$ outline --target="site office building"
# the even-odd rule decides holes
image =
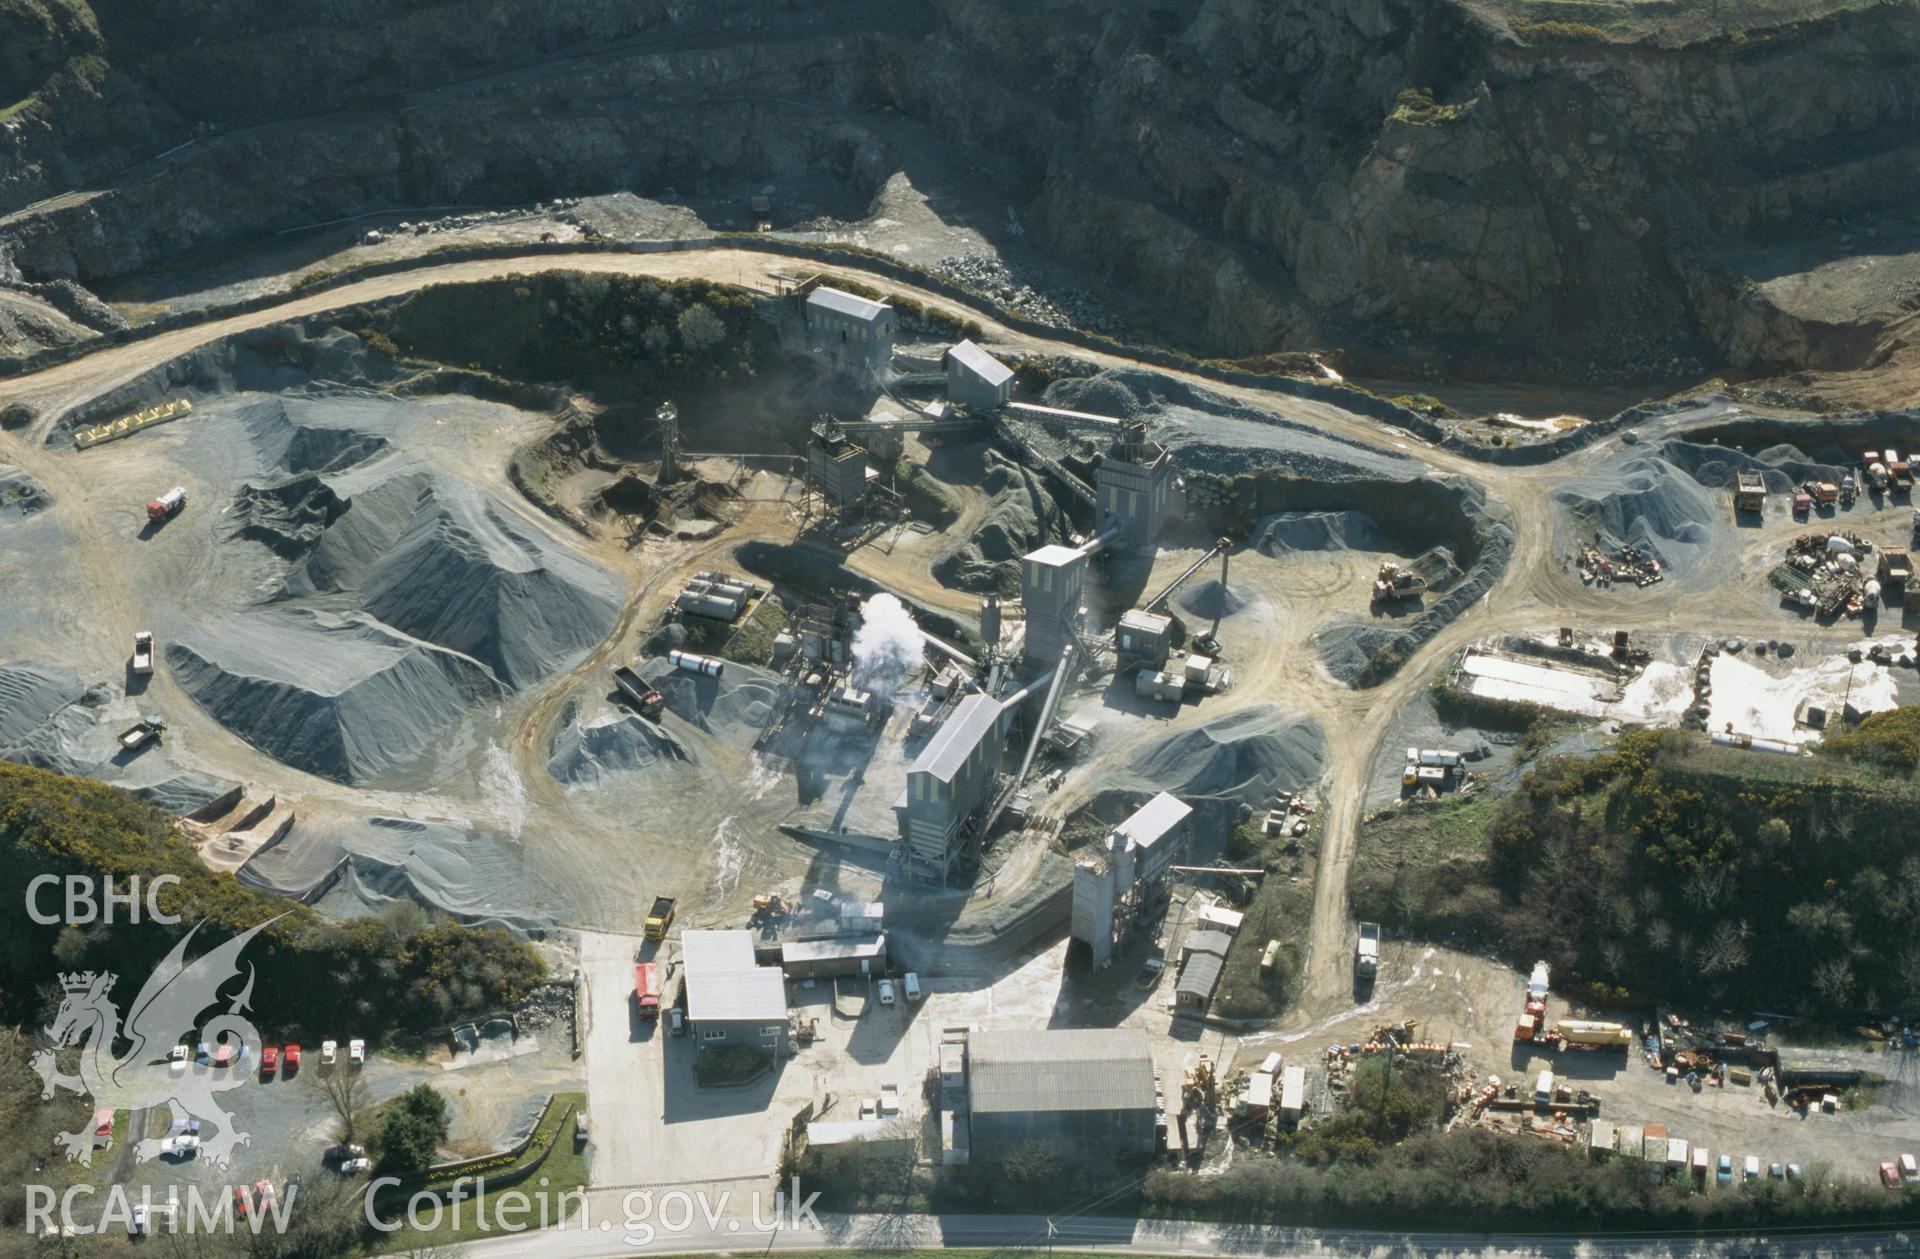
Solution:
[[[687,1002],[687,1016],[698,1050],[741,1045],[783,1057],[788,1051],[788,1024],[785,982],[780,968],[757,963],[753,934],[746,930],[686,930],[681,935],[683,978]]]

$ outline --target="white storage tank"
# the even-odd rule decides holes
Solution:
[[[703,676],[716,678],[721,677],[725,662],[717,658],[683,651],[676,649],[671,649],[668,654],[669,661],[677,668]]]

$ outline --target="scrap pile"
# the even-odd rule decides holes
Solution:
[[[1667,1013],[1648,1031],[1643,1044],[1643,1057],[1650,1068],[1664,1073],[1674,1083],[1684,1082],[1697,1093],[1704,1087],[1720,1087],[1729,1082],[1745,1085],[1751,1081],[1750,1068],[1760,1067],[1764,1079],[1777,1064],[1777,1054],[1763,1045],[1760,1034],[1766,1026],[1763,1020],[1743,1030],[1694,1027],[1678,1014]]]
[[[1661,562],[1650,550],[1628,544],[1612,548],[1611,553],[1591,544],[1581,544],[1577,568],[1583,584],[1599,583],[1603,588],[1617,581],[1626,581],[1643,588],[1662,581],[1665,574]]]
[[[1770,580],[1790,601],[1823,617],[1856,616],[1878,601],[1881,586],[1866,562],[1872,554],[1872,545],[1854,533],[1835,532],[1802,535],[1790,542],[1785,562],[1775,569]]]

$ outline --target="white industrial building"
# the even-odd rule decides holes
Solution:
[[[1164,898],[1168,871],[1187,842],[1192,808],[1165,792],[1159,793],[1106,835],[1098,849],[1081,857],[1076,864],[1073,884],[1071,937],[1089,946],[1091,966],[1097,970],[1109,964],[1115,945]]]
[[[698,1050],[727,1046],[745,1046],[782,1056],[786,1055],[788,1023],[785,983],[780,969],[757,964],[752,932],[745,930],[687,930],[680,936],[688,1021]]]
[[[946,352],[946,361],[949,401],[975,410],[988,411],[1010,401],[1014,376],[1013,371],[971,340],[963,340]]]
[[[1000,701],[976,692],[962,700],[908,768],[906,788],[894,802],[908,877],[943,883],[952,872],[983,809],[990,803],[1001,770],[1005,739],[1005,714]]]

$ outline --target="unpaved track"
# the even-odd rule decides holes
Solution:
[[[1318,719],[1326,734],[1330,771],[1304,997],[1288,1020],[1301,1026],[1349,1005],[1347,888],[1369,773],[1392,716],[1417,695],[1440,660],[1486,634],[1561,624],[1632,630],[1696,629],[1761,638],[1805,633],[1778,613],[1731,608],[1725,590],[1658,588],[1650,592],[1604,592],[1581,587],[1558,564],[1550,492],[1624,456],[1613,438],[1546,468],[1511,469],[1475,462],[1334,406],[1153,367],[1199,387],[1486,485],[1510,512],[1517,537],[1513,560],[1488,597],[1422,647],[1390,682],[1367,692],[1355,692],[1334,682],[1300,646],[1283,652],[1277,641],[1245,644],[1239,689],[1174,723],[1205,720],[1259,702]],[[247,330],[406,294],[430,285],[473,282],[552,269],[694,279],[771,289],[777,276],[803,271],[854,276],[984,325],[986,339],[1020,353],[1067,355],[1104,367],[1140,367],[1132,360],[1011,330],[971,307],[890,279],[753,251],[710,249],[657,254],[553,253],[419,267],[288,300],[277,306],[163,334],[0,384],[0,404],[24,400],[42,413],[27,432],[0,435],[0,461],[19,464],[66,500],[86,502],[82,465],[40,444],[62,412],[200,345]],[[747,535],[756,518],[751,513],[727,533],[649,574],[637,586],[614,633],[573,672],[550,681],[527,703],[513,752],[524,782],[565,815],[565,803],[544,772],[544,754],[564,698],[582,674],[603,667],[679,579]],[[925,544],[894,563],[861,556],[913,595],[962,613],[971,602],[918,573],[947,548]],[[109,538],[76,548],[72,570],[113,607],[120,584]],[[1779,521],[1754,539],[1754,547],[1773,544],[1796,527]],[[1150,722],[1129,744],[1166,732],[1167,724]],[[570,843],[562,827],[550,838],[564,850]],[[572,857],[584,863],[592,854],[584,847]],[[966,501],[967,513],[977,519],[978,502]]]

